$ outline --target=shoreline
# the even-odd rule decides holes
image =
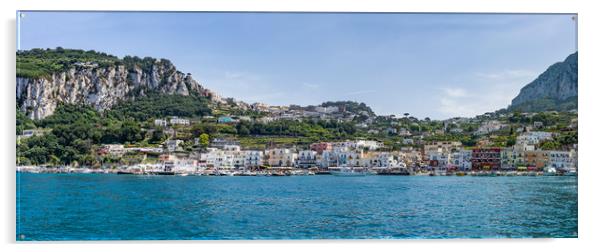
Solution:
[[[167,171],[155,169],[147,170],[134,166],[123,169],[103,169],[63,167],[21,166],[17,166],[16,173],[47,174],[105,174],[128,175],[157,176],[310,176],[333,175],[329,170],[325,169],[320,170],[314,169],[304,169],[289,167],[282,167],[270,169],[254,170],[220,169],[208,169],[191,171],[189,170],[181,170]],[[577,174],[569,174],[561,172],[553,173],[546,173],[542,171],[526,171],[508,170],[486,171],[456,171],[434,170],[426,170],[414,171],[403,169],[377,169],[371,168],[365,176],[455,176],[460,177],[465,176],[488,177],[538,176],[577,176]]]

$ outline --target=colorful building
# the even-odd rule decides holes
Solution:
[[[540,170],[547,166],[549,163],[549,152],[547,151],[539,150],[535,150],[533,151],[526,151],[525,154],[525,162],[527,166],[528,167],[532,169],[534,168],[538,170]]]
[[[472,150],[471,167],[472,170],[499,170],[501,167],[501,148],[495,147],[489,148],[476,148]]]

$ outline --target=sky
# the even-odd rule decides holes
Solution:
[[[523,86],[532,81],[550,65],[563,60],[576,50],[576,24],[570,14],[396,14],[334,13],[214,13],[192,12],[26,12],[19,14],[17,44],[19,50],[58,47],[100,51],[121,57],[129,55],[170,59],[181,72],[189,73],[204,86],[224,96],[247,102],[261,102],[273,105],[317,105],[325,101],[349,100],[366,103],[379,115],[399,115],[406,113],[419,118],[443,119],[460,116],[469,117],[507,107]]]

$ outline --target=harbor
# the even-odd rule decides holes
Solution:
[[[64,166],[56,167],[34,166],[17,166],[17,173],[72,174],[104,174],[158,176],[307,176],[322,175],[345,176],[456,176],[460,177],[465,176],[489,177],[538,176],[577,176],[577,172],[573,170],[566,170],[546,169],[546,171],[510,170],[500,171],[470,171],[438,170],[430,168],[424,169],[386,168],[336,167],[325,169],[314,168],[304,169],[289,167],[272,167],[260,169],[246,170],[204,169],[180,169],[176,168],[166,169],[158,165],[137,165],[129,167],[122,167],[115,169],[107,169],[77,168]]]

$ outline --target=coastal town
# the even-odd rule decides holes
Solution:
[[[247,109],[266,115],[261,118],[245,116],[207,116],[196,119],[173,116],[151,119],[153,129],[144,130],[149,136],[160,129],[167,138],[159,144],[150,146],[137,146],[133,144],[101,144],[95,150],[94,156],[99,160],[92,165],[22,165],[18,167],[18,172],[57,172],[106,173],[156,175],[257,176],[318,175],[340,173],[341,169],[348,169],[352,174],[371,175],[426,175],[435,176],[450,175],[497,176],[576,175],[578,166],[577,144],[551,150],[541,144],[554,140],[560,134],[549,129],[555,127],[538,120],[528,125],[518,122],[512,125],[507,118],[514,116],[531,118],[538,115],[533,113],[489,114],[480,119],[457,118],[437,122],[442,128],[435,127],[427,131],[420,130],[420,122],[410,116],[402,118],[375,116],[366,111],[345,112],[345,106],[320,106],[308,108],[299,107],[295,108],[254,104]],[[279,121],[289,122],[315,119],[353,122],[359,116],[365,117],[356,127],[364,130],[370,138],[336,141],[322,141],[305,144],[290,143],[286,144],[269,142],[261,149],[252,144],[242,145],[235,135],[217,134],[210,139],[208,134],[202,133],[191,138],[182,137],[181,133],[191,129],[194,125],[213,123],[227,127],[238,125],[247,121],[263,124]],[[467,146],[456,140],[433,140],[440,136],[466,134],[460,125],[465,124],[476,125],[468,135],[477,140],[473,146]],[[26,139],[30,137],[44,135],[49,130],[25,130],[17,139]],[[496,139],[505,134],[512,134],[516,139],[508,140],[501,146],[495,144]],[[397,144],[386,144],[377,140],[379,136],[398,140]],[[576,118],[572,118],[566,128],[576,128]],[[121,160],[118,162],[103,162],[103,160]]]
[[[187,73],[179,72],[169,60],[131,56],[120,58],[100,52],[58,48],[54,49],[35,49],[18,52],[16,127],[16,163],[18,172],[68,172],[160,175],[271,176],[332,174],[337,175],[475,175],[479,176],[516,175],[576,175],[578,167],[578,120],[576,86],[576,52],[551,67],[523,89],[507,108],[470,117],[457,117],[444,119],[419,118],[396,107],[397,114],[378,115],[366,103],[355,101],[328,101],[314,105],[276,105],[257,102],[249,103],[233,98],[226,98],[202,86]],[[54,76],[52,90],[44,86],[50,76]],[[69,95],[75,92],[90,94],[101,91],[98,95],[79,96]],[[562,85],[557,88],[546,88],[541,85]],[[541,96],[544,91],[557,93]],[[92,81],[96,84],[81,85]]]

